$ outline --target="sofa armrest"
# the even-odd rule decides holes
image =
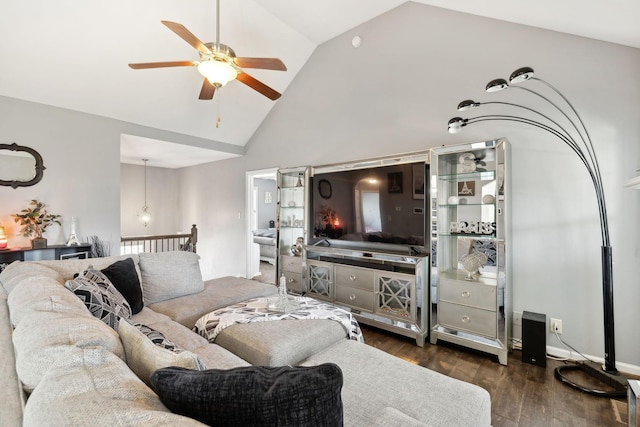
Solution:
[[[5,426],[22,426],[23,411],[25,398],[16,370],[16,362],[12,340],[12,330],[7,303],[7,297],[5,293],[0,290],[0,425]]]

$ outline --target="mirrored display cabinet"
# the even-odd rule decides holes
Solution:
[[[283,275],[287,278],[287,291],[300,294],[305,293],[304,272],[306,254],[304,248],[307,241],[306,229],[308,217],[309,195],[308,191],[309,181],[309,167],[298,167],[278,170],[277,177],[278,198],[277,203],[277,219],[276,223],[277,235],[277,265],[278,279]]]
[[[431,323],[430,340],[433,345],[442,340],[497,355],[500,363],[506,365],[508,352],[511,346],[511,301],[509,193],[510,183],[510,150],[508,141],[503,138],[494,141],[438,147],[431,150],[431,174],[435,182],[432,188],[432,199],[437,219],[434,241],[431,247],[433,260],[431,282]]]

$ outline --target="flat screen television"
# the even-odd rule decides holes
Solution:
[[[429,220],[429,210],[426,203],[429,198],[428,167],[425,153],[402,158],[367,161],[355,164],[315,168],[311,177],[309,235],[308,244],[360,249],[381,252],[406,253],[410,255],[427,254],[428,250],[425,244]]]

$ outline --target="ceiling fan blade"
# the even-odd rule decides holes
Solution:
[[[202,53],[210,54],[211,50],[201,41],[192,33],[185,27],[181,24],[169,21],[161,21],[161,22],[179,36],[197,50]]]
[[[168,67],[191,66],[195,66],[199,63],[195,61],[166,61],[164,62],[137,63],[132,63],[128,64],[130,68],[135,69],[140,69],[159,68]]]
[[[212,100],[215,93],[216,87],[210,83],[208,79],[205,78],[203,82],[203,83],[199,97],[200,100]]]
[[[248,86],[272,100],[276,100],[280,98],[281,94],[248,74],[243,72],[239,72],[236,79]]]
[[[265,69],[283,71],[288,71],[285,65],[279,58],[259,58],[241,57],[237,57],[233,59],[236,65],[244,68]]]

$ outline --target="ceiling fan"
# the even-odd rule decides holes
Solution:
[[[220,14],[219,0],[216,1],[216,43],[204,43],[197,37],[181,24],[169,21],[160,21],[166,26],[193,47],[199,52],[200,60],[186,61],[174,61],[143,63],[130,63],[129,67],[136,69],[143,69],[188,66],[197,66],[199,72],[205,78],[198,99],[205,100],[212,100],[216,90],[232,80],[236,79],[272,100],[278,99],[281,95],[280,93],[246,73],[243,68],[265,69],[269,70],[286,71],[286,67],[280,59],[272,58],[236,57],[235,52],[230,47],[219,42],[219,18]]]

